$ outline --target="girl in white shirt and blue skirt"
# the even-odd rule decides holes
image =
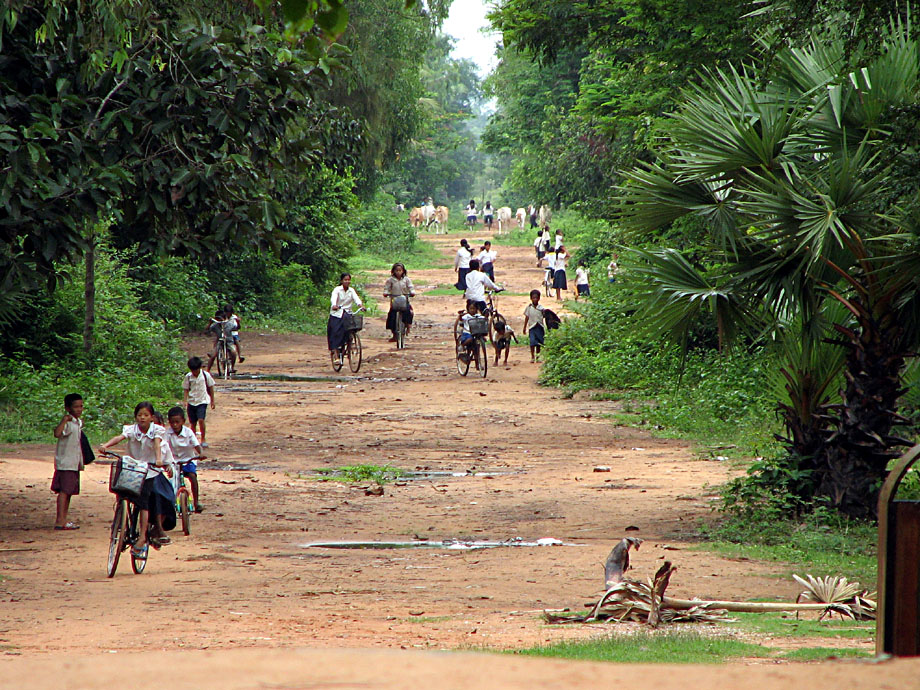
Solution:
[[[354,305],[359,307],[364,306],[360,298],[351,286],[351,273],[343,273],[340,278],[341,284],[333,290],[330,299],[330,314],[327,324],[327,339],[329,352],[334,354],[345,345],[347,335],[343,316],[346,311],[351,312]]]

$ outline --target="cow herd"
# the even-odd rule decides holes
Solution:
[[[496,209],[495,217],[498,227],[498,235],[511,230],[513,221],[519,229],[524,229],[529,219],[531,227],[547,228],[551,220],[551,209],[545,204],[539,207],[532,205],[526,208],[520,206],[512,216],[512,208],[505,206]],[[410,208],[408,217],[409,223],[415,228],[423,227],[429,231],[434,224],[434,234],[441,234],[442,224],[445,235],[448,231],[447,223],[450,209],[446,206],[435,206],[430,197],[425,199],[424,206]],[[397,212],[403,212],[406,208],[401,203],[396,207]]]

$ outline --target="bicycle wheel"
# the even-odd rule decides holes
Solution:
[[[225,363],[223,360],[223,356],[222,349],[219,342],[218,344],[215,358],[216,362],[218,379],[223,376],[223,371],[225,367]]]
[[[334,371],[338,372],[342,369],[344,362],[344,347],[332,352],[331,350],[330,354],[332,365]]]
[[[402,312],[397,311],[395,315],[396,337],[396,341],[397,349],[403,349],[405,346],[405,321],[404,323]]]
[[[359,371],[362,361],[362,348],[360,338],[357,331],[354,331],[350,334],[348,350],[347,354],[350,368],[353,373],[357,373]]]
[[[477,367],[481,377],[485,378],[487,374],[488,364],[488,354],[485,339],[482,337],[477,337],[474,349]]]
[[[228,380],[229,376],[229,359],[225,342],[221,341],[218,345],[217,363],[218,365],[218,376]]]
[[[177,499],[181,522],[182,530],[184,535],[188,536],[190,532],[191,513],[189,509],[189,504],[190,496],[188,491],[183,486],[177,493]]]
[[[135,556],[132,547],[131,559],[132,569],[135,574],[142,574],[147,564],[147,558],[139,558]],[[150,528],[148,524],[147,539],[147,556],[149,557],[151,549],[149,545],[150,543]]]
[[[231,368],[232,370],[231,360],[229,354],[229,346],[225,341],[222,345],[223,355],[225,364],[223,376],[225,380],[229,380],[231,377]]]
[[[127,529],[127,500],[119,497],[116,502],[115,510],[110,533],[110,543],[107,564],[107,577],[112,578],[115,574],[121,553],[124,549]]]
[[[461,376],[466,376],[469,370],[470,363],[471,359],[467,357],[465,362],[461,357],[462,354],[468,354],[465,347],[460,342],[458,338],[456,341],[456,360],[458,372]]]

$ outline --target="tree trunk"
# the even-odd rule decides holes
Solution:
[[[844,338],[844,344],[848,349],[845,372],[846,384],[838,410],[835,428],[815,460],[818,484],[815,494],[825,497],[841,512],[856,517],[876,516],[878,492],[886,475],[888,462],[902,453],[897,447],[906,443],[890,434],[897,420],[897,402],[901,394],[900,375],[907,353],[903,346],[903,333],[892,310],[880,315],[872,313],[872,309],[853,300],[862,312],[855,331],[838,325],[836,329]]]
[[[84,257],[85,263],[84,297],[85,301],[85,308],[83,334],[83,352],[88,355],[92,351],[93,343],[95,315],[95,229],[91,229],[90,233],[88,247]]]

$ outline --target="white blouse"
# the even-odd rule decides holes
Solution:
[[[347,291],[339,284],[332,292],[330,300],[330,315],[337,318],[341,318],[346,309],[352,311],[351,307],[355,305],[359,307],[363,306],[362,301],[353,288],[349,287]]]
[[[483,250],[477,257],[481,265],[488,263],[494,263],[494,260],[497,256],[497,250]]]
[[[455,269],[460,268],[468,269],[470,260],[472,256],[471,252],[464,247],[461,246],[458,250],[455,259]]]
[[[565,252],[561,252],[555,255],[554,264],[554,270],[559,271],[564,271],[566,268],[566,263],[567,255]]]
[[[123,426],[122,434],[127,440],[128,455],[135,459],[148,463],[147,479],[155,476],[159,472],[155,469],[156,457],[153,439],[160,438],[161,460],[165,465],[168,459],[168,446],[165,442],[165,428],[152,422],[145,433],[135,424]]]

